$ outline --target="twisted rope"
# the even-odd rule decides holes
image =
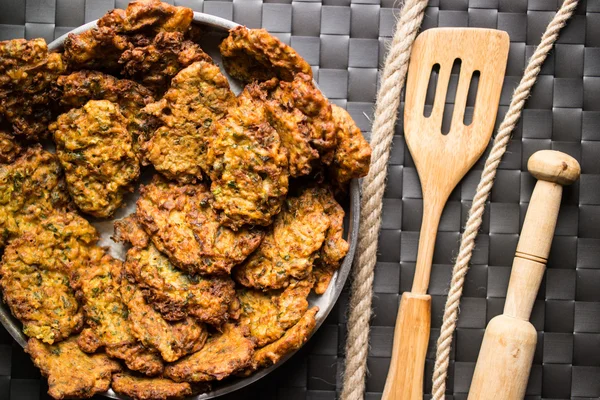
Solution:
[[[433,376],[433,400],[444,400],[452,337],[455,330],[465,277],[469,268],[469,264],[475,244],[475,240],[481,224],[486,203],[492,188],[497,169],[509,143],[511,134],[521,115],[522,110],[544,62],[554,43],[558,39],[559,32],[573,13],[579,0],[565,0],[561,7],[548,26],[542,37],[540,45],[536,49],[525,70],[524,75],[514,93],[507,113],[496,136],[491,152],[487,159],[475,194],[466,225],[461,241],[459,253],[453,270],[451,283],[443,317],[443,322],[439,338],[437,342],[437,350]]]
[[[359,230],[357,257],[354,264],[348,323],[348,333],[346,347],[346,365],[341,396],[341,400],[362,400],[364,393],[372,298],[372,289],[379,231],[381,223],[382,197],[384,193],[388,159],[400,102],[400,94],[405,82],[411,48],[421,24],[428,0],[406,0],[400,14],[392,44],[384,65],[382,83],[378,95],[371,138],[372,154],[372,162],[369,173],[362,182],[361,214]]]

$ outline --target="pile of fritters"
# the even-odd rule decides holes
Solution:
[[[324,294],[349,248],[343,233],[344,210],[337,199],[345,196],[350,180],[367,175],[372,151],[347,111],[328,102],[313,82],[311,67],[292,49],[265,31],[236,27],[220,45],[225,70],[246,85],[237,97],[231,90],[227,78],[196,41],[201,33],[192,25],[193,11],[154,0],[138,0],[106,14],[91,31],[69,35],[61,52],[49,53],[44,39],[0,41],[0,252],[0,287],[3,299],[30,338],[26,350],[49,381],[49,394],[56,399],[75,397],[89,398],[108,389],[135,399],[174,399],[209,390],[211,384],[231,376],[244,376],[276,363],[300,347],[314,330],[318,308],[309,306],[309,293]],[[144,169],[154,176],[151,182],[140,186],[136,212],[115,222],[114,241],[126,243],[128,250],[124,260],[114,258],[98,245],[99,233],[80,213],[101,219],[113,217],[136,186]],[[53,140],[56,152],[47,151],[49,138]]]

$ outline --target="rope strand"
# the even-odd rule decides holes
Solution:
[[[548,26],[542,37],[540,45],[536,49],[525,70],[524,75],[514,93],[507,113],[499,129],[490,154],[487,159],[475,194],[461,242],[458,256],[453,270],[451,284],[445,308],[441,330],[437,343],[437,350],[433,376],[433,400],[444,400],[451,345],[452,339],[456,326],[465,277],[468,270],[478,231],[481,225],[486,202],[491,191],[498,167],[509,143],[511,134],[521,115],[524,105],[539,74],[541,68],[558,36],[560,30],[573,13],[579,0],[565,0],[563,4]]]
[[[362,185],[361,211],[357,255],[354,263],[348,322],[348,333],[346,347],[346,363],[341,400],[361,400],[364,396],[369,334],[369,321],[371,314],[373,278],[377,254],[378,233],[381,223],[382,200],[385,187],[388,159],[400,102],[400,95],[405,81],[411,49],[422,21],[428,0],[406,0],[397,23],[396,30],[383,70],[382,84],[378,94],[371,139],[372,153],[372,162],[369,173],[363,180]]]

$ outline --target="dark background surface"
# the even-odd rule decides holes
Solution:
[[[499,170],[465,288],[447,388],[448,398],[465,400],[486,323],[502,311],[513,255],[535,180],[526,171],[527,158],[540,148],[565,151],[579,160],[583,173],[579,183],[566,189],[548,268],[531,320],[538,331],[538,344],[528,390],[528,399],[600,399],[600,0],[581,0],[575,16],[562,33],[536,84]],[[230,19],[250,27],[264,27],[298,50],[313,67],[320,87],[333,102],[346,107],[368,136],[378,81],[378,70],[393,31],[397,3],[392,0],[267,1],[253,0],[218,1],[184,0],[175,3]],[[389,364],[393,328],[400,293],[411,288],[423,204],[418,178],[398,125],[392,151],[375,280],[374,315],[372,321],[366,399],[380,398]],[[422,28],[463,26],[497,28],[510,33],[511,47],[497,126],[502,118],[527,61],[561,1],[554,0],[430,0]],[[227,398],[335,399],[340,390],[344,355],[345,317],[349,294],[345,293],[315,337],[290,361],[266,379]],[[28,38],[43,37],[49,41],[113,8],[126,6],[127,0],[0,0],[0,40],[22,37]],[[452,266],[462,229],[483,165],[481,160],[462,182],[448,201],[438,236],[430,287],[433,300],[433,327],[427,363],[426,393],[431,392],[431,370]],[[23,400],[46,398],[46,384],[22,350],[0,326],[0,399]]]

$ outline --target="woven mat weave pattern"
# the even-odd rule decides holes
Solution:
[[[527,158],[538,149],[557,149],[568,153],[580,161],[583,173],[580,182],[566,189],[547,272],[531,318],[538,332],[538,345],[527,393],[529,399],[600,399],[600,0],[581,0],[576,14],[564,31],[543,69],[500,167],[467,279],[452,356],[448,386],[448,399],[465,400],[486,323],[502,311],[514,251],[535,180],[526,171]],[[397,2],[393,0],[326,0],[321,1],[251,0],[219,1],[181,0],[174,3],[226,18],[251,27],[264,27],[295,48],[312,65],[320,87],[333,102],[347,108],[368,137],[378,83],[378,70],[393,32]],[[374,313],[368,362],[367,399],[380,399],[388,367],[399,293],[411,289],[422,210],[422,200],[417,173],[404,142],[400,117],[391,157],[375,281]],[[498,121],[502,119],[527,61],[561,1],[557,0],[430,0],[422,28],[466,26],[505,29],[510,35],[511,47]],[[348,295],[346,291],[319,332],[295,357],[269,377],[229,398],[334,399],[340,391]],[[127,0],[0,0],[0,39],[43,37],[49,41],[113,8],[126,6]],[[430,378],[445,299],[462,228],[484,163],[480,161],[452,194],[442,218],[435,253],[430,287],[433,317],[425,392],[431,392]],[[26,355],[0,326],[0,400],[31,400],[48,398],[46,384]]]

